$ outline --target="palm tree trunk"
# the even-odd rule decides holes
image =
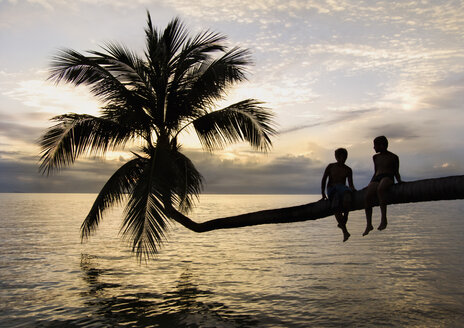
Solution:
[[[264,224],[297,222],[309,220],[315,220],[335,214],[332,209],[328,200],[319,200],[319,201],[303,205],[277,209],[266,210],[210,220],[202,223],[197,223],[181,213],[173,209],[170,217],[188,229],[197,232],[205,232],[219,229],[236,228]],[[389,204],[396,204],[431,201],[460,199],[464,199],[464,176],[452,176],[448,177],[420,180],[393,185],[390,191]],[[351,211],[364,209],[364,200],[365,188],[352,194]],[[373,206],[378,206],[378,200],[376,200]]]

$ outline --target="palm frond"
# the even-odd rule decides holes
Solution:
[[[149,79],[147,66],[143,59],[123,45],[113,42],[108,44],[103,48],[108,54],[97,52],[90,52],[101,57],[105,61],[101,60],[103,66],[127,88],[130,92],[124,94],[122,99],[119,103],[127,106],[141,108],[149,108],[151,103],[156,103],[156,93],[152,92],[152,86]],[[106,100],[118,100],[114,97]]]
[[[78,86],[82,84],[90,84],[102,78],[101,75],[108,72],[99,71],[98,65],[90,58],[72,49],[61,49],[52,59],[51,63],[50,74],[48,79],[57,83],[59,83],[63,81]]]
[[[167,102],[168,107],[166,115],[166,123],[174,128],[180,118],[189,116],[193,107],[188,101],[191,87],[198,77],[192,74],[187,73],[197,71],[198,67],[204,62],[210,59],[211,54],[218,51],[224,51],[225,47],[220,43],[226,39],[221,34],[205,31],[186,41],[182,49],[172,60],[170,66],[174,67],[174,71],[168,83]]]
[[[159,248],[165,240],[165,234],[167,227],[168,220],[164,203],[166,192],[158,180],[156,166],[157,156],[153,156],[147,162],[143,169],[140,177],[129,196],[129,200],[125,210],[125,217],[121,231],[124,237],[132,242],[132,250],[140,260],[144,258],[148,259],[152,255],[157,253]]]
[[[158,46],[160,35],[159,37],[159,33],[153,25],[150,13],[147,10],[147,27],[145,28],[146,42],[146,47],[147,51],[146,54],[147,58],[150,58],[150,54],[155,52],[154,51]]]
[[[206,61],[195,70],[190,73],[189,79],[194,82],[190,84],[189,92],[187,96],[192,107],[201,108],[209,107],[213,106],[214,102],[222,98],[229,87],[236,83],[246,79],[246,67],[251,64],[250,54],[247,49],[233,48],[221,57],[210,62]]]
[[[162,33],[161,35],[153,26],[150,14],[147,12],[148,20],[148,25],[145,30],[146,34],[146,49],[145,54],[147,63],[145,66],[145,74],[148,86],[150,85],[152,92],[155,96],[156,100],[149,108],[151,117],[156,118],[156,125],[161,126],[165,119],[165,103],[168,80],[171,73],[171,69],[168,64],[170,60],[171,53],[169,47],[169,42],[166,43]],[[169,25],[171,30],[174,27],[172,21]]]
[[[87,152],[95,154],[104,153],[109,149],[125,144],[130,139],[134,136],[134,132],[127,128],[110,120],[89,115],[83,114],[75,114],[71,113],[54,117],[52,120],[60,122],[47,130],[39,139],[39,144],[42,150],[40,162],[40,171],[48,174],[54,170],[59,169],[73,163],[80,154]]]
[[[144,85],[140,75],[141,71],[141,67],[143,64],[143,60],[137,56],[134,52],[127,48],[125,45],[114,42],[106,42],[104,46],[102,47],[105,52],[97,51],[89,51],[89,53],[95,55],[94,60],[105,69],[120,82],[126,86],[130,86],[133,89]]]
[[[172,20],[168,24],[163,33],[161,39],[166,48],[166,57],[168,65],[175,56],[187,39],[188,35],[184,26],[178,17]]]
[[[173,173],[171,177],[173,180],[173,201],[177,206],[180,211],[185,213],[192,209],[195,202],[198,198],[203,188],[203,178],[199,171],[196,168],[191,160],[181,153],[176,150],[173,154],[172,167]]]
[[[140,178],[142,168],[146,161],[146,158],[138,157],[131,160],[119,168],[109,179],[102,188],[94,202],[92,207],[81,226],[81,239],[83,240],[89,238],[91,234],[95,231],[102,218],[103,212],[111,206],[121,203],[133,189],[135,184]]]
[[[102,115],[100,117],[103,119],[109,120],[116,123],[121,125],[121,126],[130,128],[133,132],[135,137],[136,134],[140,136],[145,135],[148,131],[152,129],[151,123],[155,120],[147,113],[143,109],[139,111],[139,107],[130,107],[126,105],[122,104],[111,104],[106,106],[102,107],[101,111]]]
[[[173,85],[179,85],[182,78],[188,70],[190,70],[196,67],[204,61],[210,58],[211,54],[218,51],[224,51],[225,47],[222,43],[226,38],[221,34],[208,31],[205,31],[198,34],[192,38],[187,40],[181,50],[172,60],[171,64],[175,69],[175,75],[173,79]]]
[[[265,108],[261,106],[262,103],[253,99],[248,99],[229,106],[223,109],[208,113],[196,119],[192,122],[196,132],[204,148],[210,151],[223,148],[227,144],[243,141],[249,142],[252,147],[259,150],[266,151],[271,147],[272,143],[270,138],[277,133],[273,126],[273,114]]]
[[[57,83],[63,82],[70,83],[76,86],[85,85],[89,86],[91,93],[104,101],[109,101],[113,99],[126,100],[131,94],[124,84],[115,76],[109,70],[104,67],[106,65],[110,67],[114,64],[106,59],[99,56],[95,57],[86,56],[71,49],[62,49],[53,59],[51,65],[49,80],[53,81]]]

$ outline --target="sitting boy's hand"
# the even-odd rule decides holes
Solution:
[[[322,200],[327,200],[328,199],[324,191],[322,194]]]

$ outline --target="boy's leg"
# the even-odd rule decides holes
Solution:
[[[370,182],[368,186],[366,191],[365,200],[365,204],[366,224],[366,228],[363,234],[363,236],[367,235],[372,229],[373,231],[372,220],[372,204],[376,194],[379,183],[377,182]]]
[[[334,213],[336,219],[338,224],[337,227],[341,228],[343,231],[343,228],[342,228],[344,225],[344,220],[342,212],[337,211],[337,212]]]
[[[347,217],[347,213],[350,211],[351,207],[352,198],[351,193],[350,191],[345,191],[343,194],[343,211],[346,215],[345,216]]]
[[[345,242],[350,236],[349,232],[347,231],[345,219],[345,215],[338,211],[336,213],[335,211],[335,216],[338,223],[338,225],[337,226],[342,230],[344,237],[343,241]]]
[[[391,178],[386,177],[382,179],[378,186],[377,193],[379,200],[379,204],[381,212],[381,221],[378,230],[384,230],[387,226],[388,222],[387,221],[387,204],[388,190],[394,183]]]
[[[331,200],[331,205],[332,209],[339,211],[338,210],[341,204],[340,203],[340,195],[336,192],[332,195]]]
[[[350,236],[350,234],[347,229],[346,224],[347,226],[348,216],[349,212],[348,211],[343,213],[343,220],[345,229],[343,230],[344,236],[344,241],[343,239],[344,243]]]
[[[348,216],[349,212],[347,211],[343,213],[343,222],[346,226],[348,220]]]

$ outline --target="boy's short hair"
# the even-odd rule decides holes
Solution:
[[[388,139],[384,136],[379,136],[374,139],[374,143],[381,144],[385,146],[385,148],[388,148]]]
[[[347,150],[344,148],[339,148],[335,150],[335,156],[340,156],[340,155],[345,157],[346,159],[348,155],[348,154]]]

